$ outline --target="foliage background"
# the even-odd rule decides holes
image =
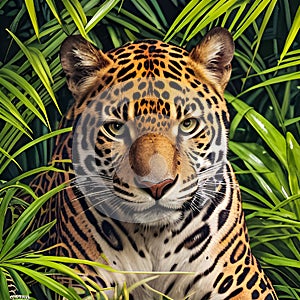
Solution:
[[[17,288],[19,293],[42,299],[50,299],[48,288],[69,299],[78,299],[76,292],[57,284],[42,266],[54,269],[56,273],[63,273],[82,283],[76,272],[66,265],[72,260],[46,257],[39,253],[28,253],[26,248],[50,228],[51,224],[46,225],[24,239],[20,237],[43,202],[63,186],[38,199],[27,184],[37,172],[53,169],[48,163],[51,156],[54,137],[62,131],[56,130],[61,116],[72,99],[66,87],[58,55],[60,45],[67,35],[79,33],[96,44],[101,49],[108,50],[131,40],[147,38],[163,39],[190,49],[213,26],[224,26],[232,32],[236,45],[232,78],[227,88],[226,97],[231,112],[230,147],[229,156],[237,172],[243,194],[243,201],[253,251],[259,259],[272,281],[280,299],[300,299],[299,275],[300,261],[300,148],[298,144],[300,137],[300,107],[299,103],[300,53],[299,41],[300,13],[300,0],[294,0],[150,0],[105,0],[1,0],[0,5],[0,37],[1,41],[0,58],[0,267],[0,299],[8,299],[10,284]],[[31,194],[36,199],[32,205],[25,204],[18,196],[20,191]],[[41,283],[38,290],[30,286],[29,277]],[[19,218],[16,209],[20,204],[26,209]],[[128,288],[124,287],[120,297],[127,299]]]

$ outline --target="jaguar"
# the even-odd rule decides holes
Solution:
[[[38,241],[36,247],[41,250],[54,245],[58,255],[100,262],[122,272],[112,272],[100,268],[83,265],[78,266],[80,272],[93,279],[102,287],[122,287],[125,282],[129,286],[141,281],[130,293],[130,299],[161,299],[162,294],[172,299],[222,300],[229,299],[256,299],[273,300],[277,298],[271,283],[251,251],[241,201],[241,196],[238,183],[227,156],[228,132],[230,123],[228,110],[224,98],[224,91],[231,75],[231,63],[234,53],[234,44],[231,34],[224,28],[216,27],[209,31],[202,40],[190,52],[180,47],[157,40],[141,40],[129,43],[105,53],[79,35],[68,36],[61,46],[60,57],[68,87],[75,101],[62,120],[61,127],[73,127],[72,132],[62,133],[57,137],[52,160],[53,165],[64,172],[49,171],[36,177],[32,184],[38,196],[64,183],[67,187],[54,195],[42,210],[35,226],[40,226],[56,218],[56,224],[50,232]]]

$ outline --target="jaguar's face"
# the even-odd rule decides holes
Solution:
[[[216,201],[217,195],[222,193],[222,176],[227,152],[226,130],[228,126],[228,112],[222,95],[229,78],[231,70],[230,65],[234,48],[230,34],[224,29],[216,28],[207,35],[200,44],[193,49],[190,54],[183,49],[153,40],[129,44],[104,54],[79,37],[72,37],[64,42],[61,52],[61,59],[69,87],[76,101],[71,113],[77,120],[73,138],[72,156],[77,186],[88,200],[99,212],[122,221],[152,224],[164,224],[173,223],[180,219],[187,210],[199,211],[208,201]]]
[[[183,212],[188,209],[200,210],[207,201],[212,199],[222,183],[222,169],[226,161],[226,130],[217,113],[211,113],[210,101],[204,101],[202,94],[182,85],[178,85],[175,81],[163,79],[149,78],[134,80],[129,83],[121,83],[106,90],[93,99],[80,118],[75,131],[73,146],[74,163],[80,189],[98,210],[105,214],[125,221],[152,224],[175,222],[181,218]]]

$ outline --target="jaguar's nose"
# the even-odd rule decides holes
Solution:
[[[151,182],[144,181],[140,182],[141,188],[145,191],[156,200],[158,200],[163,197],[166,193],[175,183],[176,179],[175,177],[175,180],[171,179],[167,179],[160,182],[154,184]]]

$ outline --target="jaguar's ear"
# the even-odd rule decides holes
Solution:
[[[211,81],[215,83],[220,86],[222,90],[224,90],[230,78],[231,72],[231,61],[233,57],[234,51],[234,44],[233,39],[231,35],[227,29],[219,27],[215,27],[215,28],[209,31],[200,43],[191,51],[190,56],[195,63],[200,65],[200,67],[203,71],[203,75],[207,77]]]
[[[108,66],[112,62],[102,51],[98,49],[80,35],[74,35],[66,38],[63,43],[60,50],[60,55],[61,63],[67,79],[67,84],[75,99],[75,100],[87,94],[97,81],[97,73]]]

